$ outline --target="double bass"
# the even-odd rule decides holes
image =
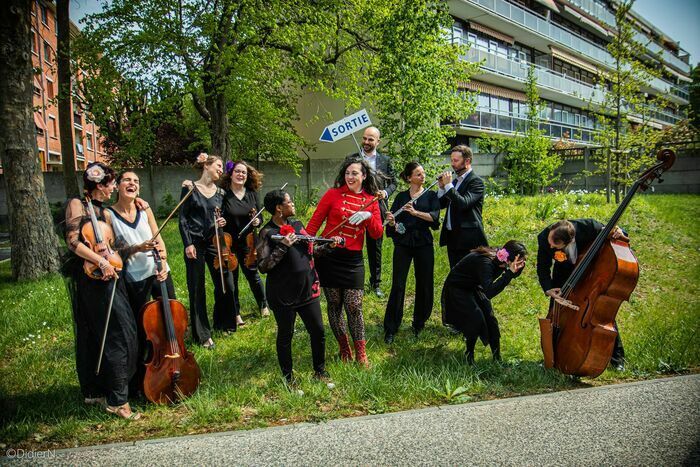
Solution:
[[[628,239],[612,239],[611,234],[637,190],[646,190],[656,178],[661,181],[661,175],[675,163],[675,153],[668,148],[657,152],[657,163],[642,174],[631,187],[611,218],[589,248],[579,256],[575,269],[561,288],[561,300],[552,301],[547,317],[540,320],[541,342],[546,368],[554,367],[565,374],[590,377],[596,377],[604,371],[611,359],[617,332],[614,321],[622,302],[628,300],[635,288],[639,277],[639,267],[636,257],[630,248]]]
[[[154,403],[161,404],[171,403],[189,396],[195,392],[199,384],[201,372],[192,352],[187,351],[184,342],[184,334],[188,325],[187,311],[181,302],[169,298],[166,283],[160,281],[161,297],[145,304],[141,310],[143,328],[146,336],[146,344],[149,349],[150,358],[145,365],[146,370],[143,385],[143,391],[148,400]],[[162,271],[163,265],[158,250],[154,248],[153,255],[158,271]]]

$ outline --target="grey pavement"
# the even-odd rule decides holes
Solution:
[[[358,465],[696,465],[700,465],[700,374],[484,402],[440,407],[382,415],[339,420],[318,424],[302,424],[266,429],[232,432],[55,451],[55,457],[26,459],[32,463],[96,465]]]

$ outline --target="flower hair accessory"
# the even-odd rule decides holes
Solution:
[[[225,173],[229,175],[231,175],[233,171],[234,166],[234,162],[232,161],[227,161],[225,167]]]
[[[86,169],[87,179],[91,181],[96,183],[100,183],[105,177],[105,173],[101,166],[94,164]]]
[[[295,230],[293,226],[289,224],[285,224],[280,227],[280,235],[286,236],[292,233],[295,233]]]
[[[509,256],[509,252],[504,248],[500,248],[502,249],[497,250],[496,255],[497,259],[501,262],[507,263]]]
[[[209,157],[208,154],[201,152],[197,157],[196,162],[199,163],[205,163]]]

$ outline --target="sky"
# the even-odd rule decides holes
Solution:
[[[682,48],[690,53],[690,64],[700,63],[700,0],[636,0],[633,9],[636,11],[675,41],[680,42]],[[71,17],[75,23],[87,14],[101,11],[100,1],[96,0],[70,0]]]

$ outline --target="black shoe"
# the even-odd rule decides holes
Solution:
[[[216,346],[213,340],[210,338],[208,341],[201,345],[205,348],[210,350],[214,350],[216,347]]]
[[[394,338],[395,338],[394,334],[386,334],[384,338],[384,342],[387,344],[391,344],[394,342]]]
[[[611,360],[610,365],[613,369],[620,372],[625,371],[625,364],[624,360],[621,361],[617,360],[615,361]]]
[[[470,365],[474,365],[474,353],[472,352],[466,351],[468,352],[465,352],[467,363]]]
[[[374,290],[375,295],[379,298],[384,298],[384,294],[381,290],[380,287],[377,286]]]
[[[314,378],[321,381],[325,382],[329,382],[331,378],[329,373],[325,370],[321,371],[316,371],[314,374]]]
[[[415,338],[418,338],[422,330],[415,327],[412,327],[412,331]]]
[[[500,355],[500,350],[497,350],[492,353],[494,362],[501,362],[502,360],[501,353]]]

